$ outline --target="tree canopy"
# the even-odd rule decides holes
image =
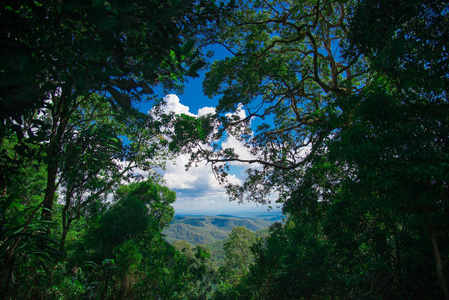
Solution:
[[[65,0],[35,1],[6,1],[0,8],[0,189],[0,299],[330,299],[449,299],[447,261],[449,254],[448,192],[449,182],[449,140],[448,71],[449,1],[317,0],[196,1],[192,0],[84,1]],[[216,266],[207,245],[191,245],[185,241],[167,242],[162,231],[173,221],[175,196],[156,175],[164,160],[184,152],[192,158],[187,166],[202,161],[210,163],[219,181],[225,185],[231,162],[248,163],[243,185],[227,184],[229,199],[267,204],[274,200],[283,208],[284,222],[272,224],[269,234],[260,238],[243,227],[233,227],[228,240],[223,241],[224,265]],[[202,86],[206,96],[220,98],[215,114],[198,117],[162,113],[159,90],[181,92],[188,77],[195,77],[208,67]],[[229,56],[207,65],[204,50],[209,44],[227,49]],[[232,137],[250,152],[244,156],[225,144]],[[143,101],[154,101],[150,114],[138,111],[133,104]],[[138,169],[149,178],[134,176]]]
[[[220,141],[222,135],[235,137],[253,153],[253,159],[242,159],[231,149],[221,149],[220,144],[215,144],[214,151],[202,150],[197,152],[195,158],[199,160],[205,159],[216,165],[217,174],[224,170],[221,162],[236,161],[259,164],[263,167],[250,169],[244,187],[228,186],[231,198],[241,201],[248,200],[264,203],[271,191],[290,190],[299,169],[308,163],[308,154],[314,152],[336,128],[329,118],[347,108],[331,105],[337,96],[349,95],[358,91],[366,79],[364,75],[366,71],[364,60],[357,57],[348,59],[341,54],[348,37],[347,8],[345,2],[317,1],[284,2],[280,1],[239,1],[236,13],[220,23],[216,32],[208,37],[210,42],[225,46],[232,55],[228,58],[213,62],[203,84],[205,95],[221,97],[217,109],[221,125],[218,135],[212,135],[212,140]],[[237,115],[225,117],[238,109],[243,110],[246,115],[241,118]]]
[[[238,11],[224,22],[210,40],[229,49],[230,57],[214,62],[203,83],[206,95],[220,97],[217,113],[220,128],[218,133],[210,132],[211,149],[201,145],[204,141],[186,143],[190,148],[199,149],[192,155],[193,160],[206,160],[215,165],[215,171],[225,179],[228,171],[225,163],[232,161],[246,162],[257,166],[248,170],[244,185],[227,185],[231,200],[268,203],[274,191],[291,223],[283,229],[273,231],[272,238],[286,246],[281,252],[269,240],[256,249],[256,265],[252,274],[237,290],[247,287],[250,293],[271,278],[265,290],[274,297],[289,287],[291,295],[309,297],[333,293],[350,294],[359,297],[449,297],[444,260],[447,255],[447,205],[446,201],[447,179],[447,45],[448,1],[398,1],[271,1],[237,2]],[[231,136],[236,138],[252,153],[252,158],[241,157],[232,149],[222,148],[222,141]],[[414,285],[419,276],[418,268],[432,280],[418,286]],[[298,248],[297,242],[322,251],[323,256],[316,257],[306,248]],[[313,257],[315,275],[295,271],[301,268],[307,271]],[[328,278],[327,284],[312,284],[315,278]],[[279,260],[265,261],[266,254],[280,256]],[[299,280],[306,280],[310,285],[297,285]],[[297,262],[295,268],[289,269],[286,264]],[[303,259],[291,259],[291,255],[300,255]],[[257,293],[247,297],[264,297]]]

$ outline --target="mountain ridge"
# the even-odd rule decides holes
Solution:
[[[172,242],[176,240],[185,240],[194,245],[199,244],[209,244],[227,238],[233,227],[238,226],[244,227],[255,232],[267,228],[276,221],[281,219],[269,215],[269,220],[261,218],[246,218],[231,216],[184,216],[176,215],[169,227],[164,230],[164,233],[167,241]],[[274,217],[277,220],[273,220]]]

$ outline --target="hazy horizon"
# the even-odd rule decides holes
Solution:
[[[282,215],[282,209],[274,208],[269,211],[267,206],[261,207],[263,206],[256,207],[252,206],[252,207],[248,206],[247,208],[241,208],[243,209],[228,207],[224,209],[212,209],[208,208],[200,209],[202,208],[194,209],[175,209],[175,215],[180,216],[206,216],[229,215],[239,217],[253,217],[259,215]]]

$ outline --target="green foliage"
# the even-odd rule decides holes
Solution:
[[[115,193],[113,205],[97,218],[92,218],[83,238],[77,241],[77,245],[72,246],[72,259],[67,267],[71,269],[81,268],[86,275],[83,287],[85,297],[97,297],[101,299],[146,298],[152,299],[160,297],[166,299],[176,298],[187,290],[188,265],[174,248],[165,242],[161,234],[164,227],[170,222],[174,212],[171,205],[175,200],[175,193],[150,180],[119,187]]]
[[[89,252],[95,255],[91,260],[98,262],[105,258],[111,258],[115,248],[128,241],[147,236],[149,239],[153,235],[160,235],[163,228],[171,221],[174,211],[171,205],[175,200],[175,193],[156,183],[151,180],[147,180],[139,183],[134,183],[120,188],[116,191],[114,204],[99,218],[98,223],[91,227],[87,233],[86,240],[90,241]]]
[[[301,168],[309,163],[308,154],[313,154],[337,126],[331,122],[344,108],[332,105],[337,96],[346,96],[356,92],[364,85],[366,68],[365,61],[357,58],[345,59],[340,51],[347,42],[348,13],[350,1],[301,1],[297,3],[274,0],[270,1],[236,1],[237,11],[223,20],[204,37],[205,42],[218,44],[225,47],[230,53],[229,57],[215,61],[206,75],[203,88],[206,95],[220,98],[217,108],[217,115],[208,120],[210,128],[218,127],[215,131],[209,132],[206,141],[198,132],[187,138],[183,130],[176,131],[175,145],[190,154],[192,163],[201,160],[210,162],[221,181],[227,184],[227,190],[232,200],[267,203],[271,192],[280,192],[284,199],[295,187],[296,178],[301,177]],[[233,185],[226,182],[230,161],[257,163],[263,167],[250,169],[242,186]],[[222,141],[231,136],[235,138],[251,151],[253,158],[241,158],[233,149],[224,149]],[[211,148],[200,147],[205,142],[210,142]],[[236,111],[243,111],[245,116],[240,118]],[[194,122],[190,121],[189,127],[194,129]],[[180,122],[186,127],[186,122]]]
[[[296,5],[277,2],[241,3],[239,12],[217,39],[235,55],[215,63],[207,76],[204,87],[209,96],[221,95],[219,113],[233,112],[241,103],[249,117],[244,120],[223,120],[223,130],[238,137],[258,156],[250,161],[265,165],[264,170],[251,170],[243,186],[230,186],[231,197],[242,201],[244,195],[255,201],[264,202],[266,193],[272,190],[284,192],[280,197],[289,220],[285,226],[276,225],[269,237],[255,246],[256,264],[238,287],[223,286],[217,291],[222,298],[268,299],[327,298],[449,298],[445,260],[447,256],[447,143],[447,50],[446,43],[448,1],[404,1],[396,2],[382,1],[347,2],[327,1],[310,3],[306,1]],[[274,115],[273,124],[261,124],[253,135],[242,129],[251,117],[266,117]],[[203,156],[213,163],[239,159],[234,153],[224,150],[215,157],[210,153]],[[339,45],[347,50],[341,55],[326,54],[326,35],[333,40],[329,48],[337,53]],[[293,28],[290,40],[272,29]],[[320,45],[314,41],[324,42],[323,56],[314,58],[314,52]],[[345,76],[332,78],[339,66],[349,71]],[[307,11],[307,4],[314,8],[298,22],[294,18]],[[290,47],[298,41],[295,56],[289,56]],[[303,146],[310,146],[305,156],[299,154]],[[327,59],[334,60],[335,64],[326,70]],[[319,14],[321,5],[326,8]]]
[[[449,255],[448,214],[449,135],[448,76],[447,68],[448,2],[432,0],[418,1],[234,1],[216,6],[214,1],[43,1],[6,1],[0,8],[0,107],[0,289],[2,299],[391,299],[449,299],[447,261]],[[151,173],[169,153],[191,153],[191,162],[207,160],[225,183],[230,160],[259,164],[248,172],[243,186],[227,186],[232,199],[269,203],[269,193],[276,191],[288,221],[272,225],[269,234],[258,240],[252,231],[265,227],[268,223],[234,218],[182,218],[167,229],[174,215],[175,193],[161,186],[155,178],[123,186],[123,181],[132,178],[132,169],[138,168]],[[198,47],[214,43],[224,46],[233,56],[213,62],[204,82],[204,91],[209,97],[220,96],[217,114],[200,117],[160,115],[160,107],[156,106],[148,116],[131,107],[134,102],[152,98],[155,85],[180,90],[187,76],[196,77],[205,64]],[[222,142],[232,135],[252,152],[253,158],[244,160],[232,149],[222,149]],[[212,259],[217,247],[223,247],[224,262],[218,271]],[[230,236],[212,249],[197,244],[225,237],[230,230]],[[166,242],[175,236],[189,241]]]
[[[53,224],[39,219],[39,212],[42,206],[42,200],[45,183],[46,171],[38,162],[31,160],[26,156],[22,156],[15,145],[16,139],[3,141],[2,158],[5,163],[2,167],[2,195],[0,199],[0,264],[1,268],[0,275],[0,290],[2,297],[12,296],[19,297],[37,297],[44,292],[35,287],[35,282],[41,282],[45,284],[49,282],[48,277],[56,259],[60,257],[59,246],[53,237],[49,237],[45,233],[47,226]],[[34,151],[39,152],[39,146],[35,146]]]
[[[440,18],[440,14],[421,15],[422,10],[411,10],[402,16],[402,9],[408,10],[408,6],[395,4],[393,9],[390,2],[382,1],[375,2],[363,1],[355,8],[352,41],[361,53],[369,57],[372,68],[372,80],[358,95],[337,98],[334,105],[344,109],[330,121],[338,128],[315,153],[300,179],[296,190],[285,203],[284,209],[295,222],[296,232],[306,229],[315,235],[308,241],[296,236],[291,241],[300,240],[305,245],[311,243],[313,249],[321,249],[321,258],[306,252],[304,257],[315,263],[314,270],[323,270],[316,274],[309,272],[296,276],[312,284],[314,278],[324,278],[324,282],[306,288],[313,296],[336,295],[350,295],[356,298],[398,298],[447,297],[446,276],[441,257],[447,255],[447,224],[444,220],[447,213],[447,204],[444,200],[447,183],[446,140],[447,132],[447,97],[442,87],[447,79],[444,68],[422,49],[430,45],[438,47],[440,30],[434,22]],[[428,30],[425,46],[422,39],[414,35],[418,20],[430,27],[435,26],[434,31]],[[422,4],[427,11],[438,11],[439,4],[428,2]],[[381,35],[367,34],[378,27],[389,27]],[[438,76],[419,71],[423,62]],[[403,38],[408,38],[413,49],[400,46]],[[308,267],[307,261],[300,261],[295,270]],[[378,23],[365,23],[369,6],[368,18],[373,17]],[[278,286],[295,286],[284,279]],[[260,248],[262,253],[271,249],[268,243]],[[286,263],[281,263],[271,269],[284,268]],[[289,269],[288,276],[293,277],[296,272]],[[446,54],[439,52],[435,57]]]
[[[200,245],[193,247],[186,241],[175,241],[173,245],[182,255],[187,269],[184,275],[187,284],[183,293],[183,297],[190,299],[211,299],[214,288],[218,281],[218,274],[216,266],[211,260],[211,255],[210,251],[206,246]]]
[[[46,286],[50,281],[51,270],[54,265],[55,260],[59,258],[61,253],[58,249],[59,245],[57,241],[47,236],[45,233],[48,223],[40,220],[36,216],[36,211],[41,206],[34,207],[30,205],[29,209],[21,211],[16,216],[20,219],[25,218],[26,222],[24,224],[18,223],[18,220],[6,220],[4,229],[1,238],[0,251],[1,267],[0,276],[2,283],[0,287],[2,291],[2,297],[8,296],[20,298],[26,298],[43,297],[46,292],[34,286],[37,281]]]
[[[188,147],[192,147],[198,142],[208,143],[210,134],[215,130],[214,121],[214,115],[209,115],[198,117],[194,117],[183,114],[175,117],[173,128],[172,139],[170,143],[170,150],[177,152]]]
[[[196,1],[135,1],[131,3],[120,1],[96,1],[79,3],[79,1],[65,0],[39,3],[32,1],[8,2],[3,5],[0,11],[2,26],[5,30],[1,37],[3,46],[1,54],[2,84],[1,96],[3,109],[1,117],[3,121],[11,117],[18,121],[21,116],[37,108],[42,108],[49,94],[53,94],[57,87],[71,85],[78,95],[88,91],[107,91],[115,103],[124,108],[130,108],[131,101],[154,92],[150,88],[156,83],[162,83],[167,87],[172,86],[185,75],[195,76],[203,64],[201,57],[194,47],[195,38],[193,34],[200,27],[212,22],[220,9],[211,3],[203,1],[200,10],[196,8]]]
[[[237,227],[239,226],[233,228],[228,240],[224,243],[225,259],[225,264],[220,269],[221,275],[223,279],[217,292],[219,294],[227,294],[231,291],[228,291],[231,286],[233,288],[238,286],[249,271],[249,269],[253,262],[254,258],[251,252],[251,246],[255,243],[256,239],[255,234],[251,231],[243,227]]]
[[[394,3],[390,1],[359,1],[354,6],[351,18],[351,29],[349,37],[351,47],[349,53],[353,55],[360,53],[369,57],[373,68],[384,71],[391,75],[401,77],[398,85],[404,88],[412,86],[437,93],[447,85],[448,81],[445,62],[449,53],[444,41],[449,32],[446,25],[449,17],[447,13],[448,1],[427,0],[425,1],[402,1]]]
[[[420,288],[410,289],[410,294],[431,294],[432,285],[438,285],[443,296],[448,300],[447,276],[442,258],[447,255],[447,224],[444,220],[448,209],[445,197],[447,182],[447,143],[448,121],[447,116],[448,102],[446,90],[447,82],[447,69],[442,64],[448,54],[442,37],[447,35],[447,28],[440,25],[447,22],[447,1],[408,2],[394,7],[384,1],[377,1],[378,8],[367,16],[374,19],[372,29],[385,26],[389,29],[383,37],[373,35],[369,42],[360,33],[360,16],[372,4],[361,2],[356,8],[352,22],[354,29],[351,39],[353,48],[369,57],[376,74],[373,81],[362,94],[349,100],[354,106],[353,114],[357,117],[351,128],[344,128],[335,143],[335,153],[344,157],[355,170],[356,175],[372,207],[396,220],[399,224],[384,221],[386,229],[392,228],[392,234],[400,241],[396,247],[403,246],[400,250],[405,259],[409,259],[408,253],[421,253],[420,257],[427,257],[428,265],[419,259],[412,268],[418,267],[429,272],[429,281],[421,283]],[[412,285],[414,272],[405,272],[398,275],[400,283]],[[385,10],[389,10],[389,20],[378,18],[377,14]],[[411,240],[416,243],[420,240],[426,241],[427,247],[417,247]],[[394,267],[404,270],[403,261],[399,261]],[[382,107],[385,112],[375,111],[374,107]],[[361,136],[365,140],[361,143],[354,140]],[[413,239],[407,237],[407,232],[413,232]],[[430,276],[433,264],[436,275]],[[430,262],[433,251],[434,263]],[[375,159],[367,160],[367,156]]]
[[[219,267],[223,266],[225,264],[225,260],[226,254],[224,248],[224,244],[229,241],[229,237],[226,238],[212,243],[205,244],[210,251],[211,253],[211,259],[214,263],[216,265]],[[269,234],[269,227],[254,232],[256,238],[264,238],[268,236]]]
[[[331,295],[337,298],[344,293],[344,281],[337,282],[338,271],[332,269],[332,253],[327,243],[322,237],[319,229],[302,223],[296,224],[291,218],[287,224],[275,223],[270,229],[271,234],[265,240],[260,240],[252,247],[255,257],[255,263],[251,268],[250,273],[245,281],[247,293],[249,293],[248,299],[273,299],[280,298],[284,299],[321,298]]]

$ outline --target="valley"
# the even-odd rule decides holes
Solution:
[[[252,218],[238,217],[229,215],[207,216],[175,216],[170,226],[163,231],[167,241],[171,243],[177,240],[184,240],[194,245],[200,244],[201,245],[214,243],[227,238],[233,227],[239,226],[255,232],[268,228],[272,224],[277,221],[281,221],[281,212],[261,215]]]

